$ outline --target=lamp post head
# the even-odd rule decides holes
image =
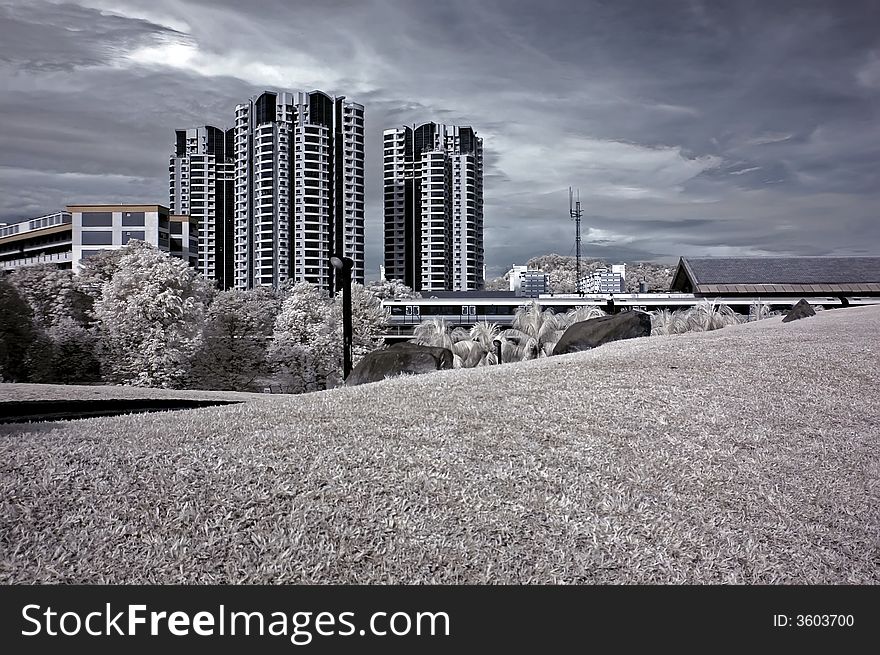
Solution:
[[[341,257],[333,256],[329,259],[333,267],[338,270],[350,270],[354,267],[354,262],[351,258],[347,257]]]

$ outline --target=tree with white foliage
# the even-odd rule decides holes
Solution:
[[[8,280],[28,303],[33,311],[33,318],[41,328],[47,329],[67,318],[82,324],[86,323],[86,312],[90,303],[88,298],[77,286],[73,271],[60,269],[53,264],[19,267],[8,276]]]
[[[389,311],[383,308],[380,300],[372,290],[354,282],[351,286],[351,294],[353,345],[352,361],[355,367],[362,357],[384,344],[383,332],[388,321]],[[336,314],[340,319],[338,326],[338,334],[341,342],[342,336],[342,322],[341,324],[343,296],[341,292],[336,295]]]
[[[421,293],[415,291],[399,280],[370,281],[365,288],[374,296],[380,300],[391,299],[398,299],[421,298]]]
[[[142,241],[133,240],[126,245],[110,281],[103,284],[101,298],[95,304],[94,310],[100,341],[100,351],[104,373],[109,381],[140,386],[176,387],[183,383],[193,354],[197,349],[211,289],[207,281],[183,261],[173,257]]]
[[[49,264],[18,268],[8,276],[8,280],[32,309],[34,325],[40,337],[31,350],[29,374],[31,381],[58,382],[69,384],[98,381],[99,377],[99,366],[96,356],[94,338],[87,327],[91,311],[92,299],[78,287],[77,281],[72,271],[59,269],[54,265]]]
[[[291,288],[275,321],[273,335],[269,350],[269,359],[276,367],[289,391],[295,393],[325,389],[334,386],[340,381],[341,341],[339,334],[339,315],[332,301],[315,286],[302,281]]]
[[[230,290],[219,293],[208,310],[200,345],[193,358],[191,370],[191,384],[197,388],[208,389],[246,391],[251,390],[257,380],[268,373],[267,349],[280,303],[270,290],[263,288],[249,290]]]

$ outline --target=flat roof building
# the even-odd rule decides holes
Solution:
[[[430,123],[389,129],[383,132],[384,169],[385,263],[387,279],[398,279],[417,291],[456,290],[478,290],[484,287],[483,194],[483,142],[471,127]]]
[[[63,211],[0,227],[0,270],[10,271],[20,267],[42,264],[54,264],[61,268],[71,269],[72,265],[72,218],[69,211]]]
[[[159,205],[125,204],[91,204],[87,205],[69,205],[66,210],[0,228],[0,269],[9,271],[24,266],[43,264],[54,264],[61,268],[79,270],[82,261],[103,251],[120,248],[133,239],[142,240],[186,261],[194,267],[197,262],[197,243],[194,228],[190,230],[191,220],[189,216],[171,216],[167,207]]]
[[[178,229],[177,235],[184,241],[196,241],[190,252],[196,256],[196,267],[205,278],[215,282],[220,289],[229,289],[233,283],[234,251],[234,129],[225,130],[206,125],[188,129],[176,130],[175,149],[169,160],[169,193],[172,227]],[[192,219],[175,221],[175,216],[187,216]]]
[[[549,293],[550,286],[548,274],[541,270],[535,269],[530,269],[526,266],[518,265],[513,265],[508,274],[510,286],[510,291],[515,292],[517,296],[532,297],[538,297],[539,295]]]
[[[318,285],[325,293],[342,290],[343,281],[330,262],[331,256],[345,256],[353,259],[352,281],[364,283],[364,107],[341,96],[332,96],[316,90],[308,93],[266,91],[236,106],[232,156],[234,163],[234,287],[241,289],[280,285],[289,279]]]

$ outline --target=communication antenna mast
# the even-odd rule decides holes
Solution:
[[[575,195],[571,187],[569,187],[570,213],[570,217],[575,220],[576,230],[575,247],[576,245],[576,292],[581,296],[581,277],[580,273],[581,247],[581,242],[580,223],[582,215],[581,204],[579,198],[579,188]]]

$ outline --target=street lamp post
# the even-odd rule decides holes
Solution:
[[[347,380],[352,368],[352,351],[353,335],[351,301],[351,274],[354,262],[351,258],[345,257],[332,256],[330,261],[339,276],[341,274],[343,301],[343,380]]]

